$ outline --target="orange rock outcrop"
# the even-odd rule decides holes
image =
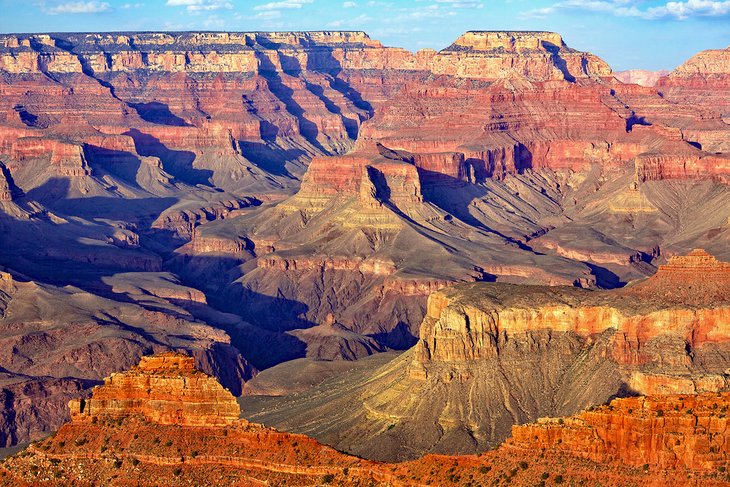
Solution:
[[[691,395],[647,396],[616,399],[607,404],[585,411],[576,416],[567,418],[543,418],[534,424],[513,426],[512,437],[508,442],[509,447],[531,451],[546,450],[546,454],[556,451],[566,452],[573,456],[586,458],[603,465],[616,463],[638,467],[646,464],[660,469],[673,470],[696,470],[713,471],[719,468],[725,469],[730,463],[730,420],[727,416],[730,405],[730,392]]]
[[[80,399],[71,401],[70,405],[72,421],[94,421],[100,419],[112,419],[138,415],[147,421],[165,425],[206,426],[216,426],[230,424],[238,420],[239,408],[234,396],[220,385],[216,379],[196,369],[193,357],[174,353],[168,353],[149,357],[143,357],[138,365],[125,372],[111,375],[103,385],[94,389],[90,399]]]
[[[37,442],[0,464],[0,485],[178,485],[185,483],[212,485],[248,485],[271,484],[304,485],[381,485],[398,486],[496,483],[505,479],[523,486],[548,481],[552,483],[598,481],[603,485],[619,486],[633,481],[649,486],[672,485],[725,485],[729,477],[723,473],[728,464],[726,412],[730,406],[730,393],[618,399],[568,419],[543,419],[534,424],[513,427],[513,436],[505,445],[479,455],[463,456],[429,455],[415,461],[397,464],[372,462],[335,451],[303,435],[284,433],[232,417],[224,423],[216,422],[207,412],[196,417],[212,419],[215,424],[174,422],[164,414],[140,415],[139,410],[169,412],[170,403],[155,398],[177,396],[183,408],[196,406],[198,397],[185,392],[188,386],[183,382],[171,382],[172,376],[199,378],[187,357],[175,354],[148,357],[130,372],[116,375],[148,380],[149,394],[135,406],[127,402],[128,392],[108,382],[94,393],[105,390],[108,397],[126,405],[110,415],[93,416],[94,420],[76,415],[53,436]],[[74,410],[80,402],[71,401]]]
[[[478,284],[443,290],[429,296],[427,314],[421,327],[421,339],[417,346],[419,359],[423,364],[433,361],[458,362],[491,358],[499,355],[498,340],[499,335],[520,335],[534,331],[569,332],[585,337],[595,336],[611,329],[617,336],[613,353],[615,361],[624,364],[639,364],[652,361],[641,352],[642,345],[662,335],[672,335],[682,339],[691,347],[730,341],[730,333],[726,325],[730,322],[730,264],[719,261],[699,248],[684,256],[674,256],[652,277],[640,283],[618,290],[599,293],[572,288],[557,289],[534,286],[526,287]]]

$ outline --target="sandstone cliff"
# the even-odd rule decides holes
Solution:
[[[638,467],[646,464],[668,470],[700,470],[713,471],[719,467],[724,470],[729,461],[727,448],[728,428],[726,413],[729,407],[730,392],[680,396],[674,395],[624,398],[612,400],[609,404],[590,409],[570,418],[542,418],[533,424],[514,426],[512,437],[507,443],[509,447],[517,449],[567,452],[571,455],[586,458],[600,464],[622,464]]]
[[[283,433],[236,418],[239,410],[234,398],[211,378],[193,368],[191,358],[177,353],[147,357],[133,370],[114,376],[94,390],[91,400],[71,400],[72,420],[54,434],[0,464],[0,485],[15,485],[175,485],[186,483],[211,485],[250,484],[324,485],[331,484],[392,486],[497,483],[505,479],[526,486],[540,481],[552,483],[598,481],[605,485],[724,485],[729,478],[723,472],[727,464],[725,413],[728,407],[727,393],[680,397],[676,396],[621,399],[565,420],[544,419],[535,424],[514,427],[514,436],[500,448],[473,456],[429,455],[416,461],[398,464],[375,463],[335,451],[305,436]]]
[[[478,283],[453,286],[431,294],[416,347],[379,369],[357,372],[345,385],[327,382],[310,393],[261,402],[255,407],[285,405],[288,410],[253,410],[248,417],[282,428],[301,432],[357,454],[380,459],[412,458],[427,452],[453,453],[474,451],[498,444],[509,435],[512,425],[536,420],[540,416],[566,416],[619,395],[721,391],[727,387],[725,355],[730,343],[726,325],[730,322],[728,266],[699,250],[687,256],[674,258],[653,277],[619,290],[597,292],[573,288]],[[321,392],[333,387],[337,395],[360,398],[362,405],[339,401],[321,402]],[[698,279],[684,279],[688,271],[707,277],[703,286],[696,286]],[[338,426],[316,419],[336,413]]]

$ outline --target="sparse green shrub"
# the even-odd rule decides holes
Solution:
[[[334,475],[332,474],[326,474],[322,477],[322,481],[324,484],[328,484],[331,483],[334,479]]]

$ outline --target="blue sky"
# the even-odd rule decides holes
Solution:
[[[0,20],[0,32],[162,30],[364,30],[387,45],[403,47],[414,51],[425,47],[439,49],[448,45],[461,33],[468,30],[549,30],[561,33],[571,47],[592,52],[602,57],[616,70],[633,68],[654,69],[672,69],[697,52],[706,49],[727,47],[730,43],[730,0],[340,0],[146,0],[0,0],[3,14]]]

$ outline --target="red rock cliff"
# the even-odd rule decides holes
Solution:
[[[195,426],[213,426],[229,424],[238,420],[239,408],[234,396],[220,385],[216,379],[196,369],[193,357],[174,353],[166,353],[141,359],[139,365],[126,372],[111,375],[102,386],[95,388],[90,399],[75,399],[70,402],[72,421],[90,421],[100,418],[119,418],[138,415],[149,421],[160,424]]]

